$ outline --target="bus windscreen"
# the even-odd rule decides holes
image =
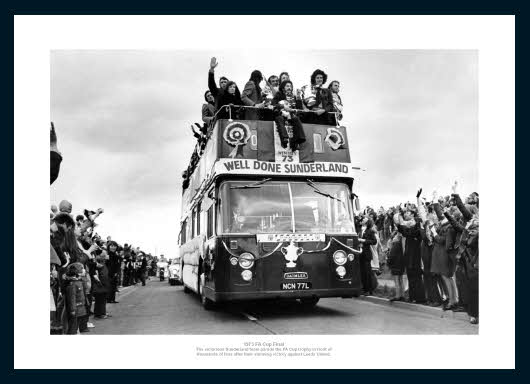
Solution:
[[[221,213],[220,228],[222,233],[331,233],[354,233],[352,209],[347,185],[342,183],[269,181],[259,185],[253,185],[249,188],[248,182],[228,181],[221,185],[220,190]]]

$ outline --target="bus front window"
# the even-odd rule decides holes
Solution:
[[[292,217],[288,184],[284,182],[280,183],[276,182],[270,182],[266,184],[254,187],[244,188],[249,182],[228,182],[223,184],[221,188],[222,214],[222,228],[224,233],[271,233],[292,232]]]
[[[221,206],[221,220],[223,233],[292,233],[294,228],[295,232],[310,233],[354,233],[353,218],[348,189],[345,184],[337,183],[319,183],[309,184],[302,182],[276,182],[270,181],[260,185],[254,185],[247,182],[231,182],[224,182],[220,188]]]
[[[293,199],[295,226],[297,232],[330,233],[354,233],[354,227],[350,200],[348,199],[349,193],[346,185],[337,183],[316,183],[312,184],[302,183],[291,183]]]

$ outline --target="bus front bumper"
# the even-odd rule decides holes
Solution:
[[[205,287],[205,295],[211,300],[215,302],[234,301],[247,301],[273,299],[292,299],[311,298],[316,297],[320,298],[341,297],[348,298],[357,297],[361,294],[361,289],[355,288],[323,289],[315,289],[304,291],[286,291],[282,290],[274,291],[263,291],[241,292],[214,292],[211,288]]]

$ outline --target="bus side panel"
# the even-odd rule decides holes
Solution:
[[[219,292],[252,292],[258,290],[256,275],[256,263],[249,269],[252,273],[254,277],[251,281],[245,281],[241,275],[244,270],[239,264],[231,265],[231,259],[236,258],[244,252],[249,252],[256,256],[257,250],[255,236],[247,236],[243,235],[236,238],[226,236],[222,236],[217,239],[217,248],[215,266],[215,289]],[[231,246],[235,248],[231,250]]]

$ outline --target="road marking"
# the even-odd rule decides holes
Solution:
[[[245,312],[240,312],[242,315],[255,324],[263,328],[271,334],[272,334],[276,335],[277,333],[263,324],[255,317]]]
[[[240,313],[248,319],[248,320],[253,321],[258,321],[258,319],[256,317],[252,316],[251,315],[244,312],[242,312]]]

